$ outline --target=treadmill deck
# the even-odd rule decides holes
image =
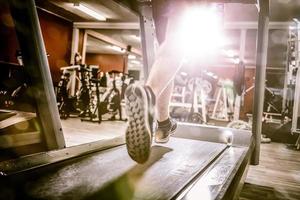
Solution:
[[[212,189],[212,192],[220,192],[225,181],[233,170],[236,163],[243,154],[242,147],[237,155],[232,148],[224,144],[177,138],[171,138],[168,144],[162,145],[154,145],[149,159],[143,166],[132,161],[127,154],[125,145],[92,154],[60,163],[54,166],[33,170],[21,175],[13,175],[9,181],[18,189],[17,194],[28,199],[172,199],[187,187],[193,179],[203,175],[205,182],[211,183],[218,181]],[[227,156],[226,160],[227,164],[221,158]],[[219,162],[219,168],[215,166]],[[236,158],[232,157],[234,154]]]

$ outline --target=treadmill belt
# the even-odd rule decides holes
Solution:
[[[137,164],[131,160],[127,154],[126,147],[122,146],[89,155],[70,163],[58,167],[44,172],[37,175],[29,175],[24,184],[24,189],[21,193],[18,191],[22,197],[38,199],[138,199],[169,199],[173,197],[193,178],[202,171],[219,155],[224,151],[226,145],[222,144],[175,138],[171,138],[169,143],[165,145],[153,145],[150,158],[145,164],[141,165]]]

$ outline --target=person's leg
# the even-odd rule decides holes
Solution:
[[[177,27],[177,17],[172,17],[167,22],[166,38],[160,47],[146,84],[145,86],[135,85],[129,86],[125,93],[126,110],[128,117],[128,126],[126,132],[126,144],[128,153],[132,159],[139,163],[143,163],[147,161],[150,155],[153,130],[154,102],[158,101],[159,107],[164,107],[164,111],[159,113],[161,119],[168,116],[168,107],[172,86],[171,82],[181,64],[180,64],[183,56],[179,52],[174,33]],[[165,28],[163,27],[155,27],[158,28]]]
[[[152,3],[153,17],[155,26],[156,36],[158,42],[160,47],[158,51],[162,51],[161,45],[164,43],[166,36],[167,29],[168,23],[168,15],[170,11],[170,6],[168,0],[153,0]],[[169,84],[160,95],[156,94],[156,100],[157,120],[158,122],[162,122],[168,120],[169,118],[169,103],[171,96],[173,88],[173,82],[172,80]],[[154,75],[155,76],[160,76],[159,73],[155,73],[152,68],[151,73],[151,74],[147,80],[146,86],[148,84],[150,88],[155,90],[155,85],[152,84]],[[160,53],[159,52],[156,59],[160,57]]]
[[[173,91],[174,81],[171,81],[171,82],[164,90],[156,99],[157,103],[156,105],[157,113],[156,118],[158,122],[162,122],[168,120],[169,118],[169,103],[171,99],[171,96]]]
[[[170,118],[169,113],[169,105],[171,98],[171,97],[173,90],[174,85],[174,81],[171,81],[168,85],[156,99],[157,101],[156,107],[157,111],[157,128],[155,132],[155,142],[158,143],[165,143],[169,141],[169,138],[172,133],[176,131],[177,125],[176,121]]]
[[[181,64],[184,55],[177,37],[178,35],[178,27],[180,23],[180,19],[183,11],[186,6],[186,3],[182,1],[168,0],[152,0],[153,18],[154,20],[157,39],[160,44],[156,55],[154,63],[151,68],[146,84],[148,86],[151,88],[156,97],[159,97],[163,90],[167,95],[170,90],[164,91],[172,81]]]
[[[155,132],[155,142],[160,143],[164,143],[168,142],[170,134],[171,134],[176,130],[177,126],[176,121],[172,120],[169,116],[169,104],[171,96],[173,89],[173,80],[175,76],[181,65],[183,55],[177,40],[176,35],[178,27],[179,22],[180,12],[175,8],[184,8],[176,5],[171,8],[169,6],[169,19],[164,16],[157,15],[160,13],[153,13],[154,20],[156,29],[156,33],[160,46],[154,63],[152,67],[148,78],[146,84],[150,88],[151,88],[156,97],[157,123],[157,128]],[[153,5],[154,11],[157,7],[159,11],[161,4],[158,6]],[[173,17],[172,13],[177,13]],[[166,4],[164,7],[168,7]]]
[[[146,84],[148,86],[151,88],[156,97],[159,97],[161,94],[168,86],[173,80],[177,72],[181,66],[184,55],[183,54],[181,48],[176,41],[176,35],[178,24],[178,17],[174,17],[169,20],[167,28],[165,41],[161,44],[158,50],[155,61],[152,67],[148,78]]]

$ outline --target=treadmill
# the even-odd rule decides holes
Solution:
[[[16,199],[150,199],[200,199],[237,199],[245,179],[254,145],[250,132],[238,130],[188,124],[179,124],[177,132],[166,145],[154,145],[149,159],[145,164],[136,164],[128,155],[124,143],[121,139],[116,143],[117,147],[107,148],[84,155],[78,156],[65,160],[57,160],[50,164],[45,160],[61,156],[62,149],[25,157],[17,163],[7,162],[1,166],[2,170],[2,176],[0,180],[2,194],[14,194]],[[32,161],[40,160],[39,166],[33,166],[24,170],[18,167]]]
[[[259,93],[264,91],[263,88],[255,91],[254,122],[253,134],[249,131],[184,123],[180,123],[174,135],[167,144],[159,145],[154,143],[149,160],[144,164],[138,164],[131,160],[127,153],[124,137],[117,138],[65,148],[63,144],[56,143],[46,138],[49,151],[34,154],[11,160],[0,162],[0,199],[120,199],[124,200],[131,199],[203,199],[207,200],[218,199],[237,199],[241,190],[246,177],[249,164],[258,164],[260,129],[263,96]],[[58,140],[61,136],[60,123],[53,90],[49,70],[46,66],[47,61],[39,26],[34,0],[14,0],[10,4],[22,50],[33,42],[34,48],[24,55],[24,65],[28,70],[39,69],[36,73],[42,75],[39,77],[32,75],[33,80],[41,80],[33,84],[44,83],[39,88],[41,92],[48,95],[42,107],[38,107],[37,114],[41,122],[44,134],[50,133]],[[264,85],[263,76],[258,74],[265,68],[267,33],[269,0],[260,0],[258,41],[265,45],[258,45],[258,52],[264,52],[257,59],[259,68],[256,81],[259,88]],[[25,24],[33,32],[29,34],[21,29]],[[143,48],[148,45],[144,34]],[[46,111],[51,115],[46,118],[42,113]],[[223,1],[227,2],[237,2],[235,1]],[[147,52],[143,52],[147,57]],[[254,3],[249,0],[248,3]]]

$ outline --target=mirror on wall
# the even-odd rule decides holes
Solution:
[[[0,160],[4,160],[34,153],[55,149],[47,144],[46,137],[60,144],[58,148],[62,148],[124,136],[126,125],[126,115],[124,111],[123,95],[125,87],[137,81],[143,81],[141,46],[139,27],[139,18],[136,13],[124,5],[111,0],[95,1],[91,0],[71,2],[67,0],[63,1],[49,0],[36,0],[37,16],[42,37],[45,48],[52,81],[54,88],[57,107],[60,117],[58,121],[62,128],[63,136],[55,137],[44,133],[41,126],[34,93],[30,90],[31,84],[30,76],[23,66],[22,53],[15,28],[14,20],[11,15],[8,1],[1,1],[0,8],[0,64],[1,68],[0,99],[0,143],[1,155]],[[103,15],[102,20],[86,10],[91,8],[96,14]]]
[[[73,65],[61,68],[62,78],[57,91],[61,94],[63,89],[68,93],[67,104],[72,105],[66,107],[64,97],[59,100],[62,125],[67,146],[71,146],[87,142],[92,142],[110,138],[120,137],[124,136],[127,118],[124,108],[124,92],[128,85],[134,83],[143,81],[143,77],[141,48],[139,30],[121,30],[85,29],[80,31],[79,38],[83,37],[82,45],[78,39],[78,49],[82,49],[82,54],[76,52],[75,60]],[[71,106],[71,111],[66,109]]]

